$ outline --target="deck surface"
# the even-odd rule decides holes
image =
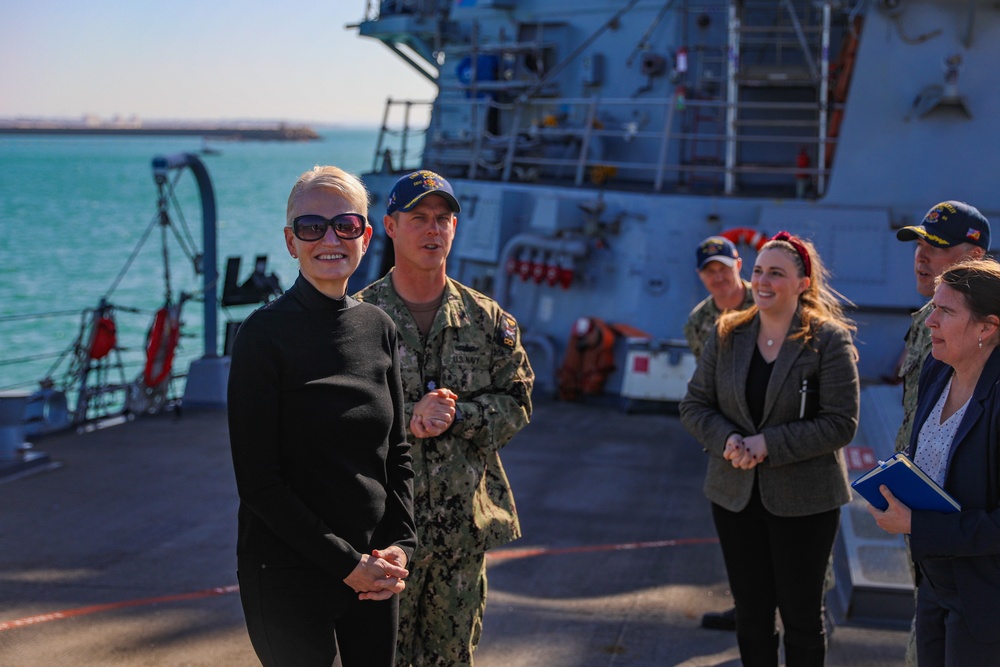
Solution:
[[[86,434],[66,433],[37,440],[35,447],[61,465],[56,469],[0,483],[0,664],[11,667],[96,666],[256,666],[244,625],[235,578],[236,495],[224,413],[185,411],[181,416],[155,416]],[[515,494],[525,537],[490,555],[488,602],[484,633],[475,661],[478,667],[739,666],[734,634],[699,628],[701,614],[731,606],[721,556],[701,486],[705,456],[674,415],[628,414],[608,406],[547,403],[537,404],[533,422],[502,453]],[[827,664],[833,667],[902,667],[905,631],[843,625],[833,632]]]

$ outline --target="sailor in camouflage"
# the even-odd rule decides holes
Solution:
[[[936,279],[950,266],[965,259],[982,258],[990,246],[990,226],[988,221],[976,208],[959,201],[944,201],[929,209],[920,226],[905,226],[897,232],[897,239],[904,241],[916,241],[914,264],[917,291],[928,299],[933,296]],[[911,325],[905,337],[905,350],[898,376],[903,379],[903,420],[896,438],[895,451],[904,451],[909,443],[917,400],[917,385],[924,362],[931,349],[930,330],[923,324],[934,307],[930,301],[912,315]]]
[[[932,207],[924,217],[920,225],[903,227],[897,233],[897,239],[904,241],[916,241],[914,264],[917,291],[926,299],[933,296],[937,278],[950,266],[965,259],[982,258],[990,246],[990,226],[988,220],[975,208],[959,201],[944,201]],[[903,418],[895,442],[895,452],[901,452],[907,449],[910,441],[917,402],[919,378],[925,361],[931,350],[931,333],[925,322],[935,306],[929,302],[912,315],[911,323],[905,338],[905,348],[898,374],[903,381]],[[906,667],[917,667],[915,621],[911,626],[905,653]],[[915,575],[911,561],[911,572]]]
[[[933,302],[929,302],[911,316],[911,325],[906,334],[904,355],[899,371],[899,376],[903,382],[903,419],[895,440],[895,452],[905,451],[908,447],[917,400],[919,378],[924,362],[931,350],[930,330],[925,324],[927,317],[933,310]]]
[[[517,322],[494,301],[446,276],[445,266],[460,208],[447,181],[433,172],[421,171],[400,178],[392,192],[384,221],[387,233],[394,241],[396,266],[387,275],[361,291],[355,298],[380,306],[397,324],[406,422],[410,424],[414,475],[414,506],[419,544],[408,566],[410,574],[400,598],[400,625],[396,665],[470,666],[480,637],[486,598],[485,552],[521,536],[515,503],[498,451],[529,421],[534,375],[521,342]]]
[[[701,242],[696,251],[696,267],[700,278],[710,294],[692,310],[684,326],[683,331],[689,347],[696,358],[700,356],[706,342],[714,330],[718,319],[724,310],[743,310],[752,306],[754,302],[749,283],[741,278],[740,273],[742,262],[734,244],[726,238],[719,236],[711,236]]]

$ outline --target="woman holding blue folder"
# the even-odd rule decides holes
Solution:
[[[775,623],[775,610],[780,610],[784,632],[785,664],[789,667],[822,667],[826,651],[823,599],[827,565],[839,524],[840,506],[851,499],[841,449],[852,440],[858,425],[859,389],[852,324],[844,317],[835,294],[826,286],[824,266],[811,243],[782,231],[761,247],[750,278],[755,305],[747,310],[723,315],[702,353],[680,409],[683,424],[709,455],[704,490],[710,502],[736,608],[736,633],[744,667],[778,667],[780,638]]]
[[[952,513],[912,510],[898,501],[884,485],[880,488],[890,507],[883,512],[868,506],[880,527],[891,533],[909,534],[911,553],[917,569],[918,586],[916,621],[917,658],[919,666],[994,667],[1000,664],[1000,349],[1000,264],[988,259],[967,261],[954,265],[940,276],[933,298],[935,308],[925,323],[931,331],[932,350],[920,377],[917,409],[907,455],[959,503],[963,510]]]

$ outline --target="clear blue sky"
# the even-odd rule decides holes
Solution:
[[[378,126],[386,97],[430,100],[434,87],[377,41],[362,38],[344,27],[363,18],[367,0],[6,0],[0,3],[0,118],[21,117],[77,118],[87,113],[104,117],[137,115],[145,119],[260,119]]]

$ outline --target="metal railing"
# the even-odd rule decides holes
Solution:
[[[610,188],[684,189],[698,182],[727,196],[755,189],[797,190],[806,181],[812,185],[809,196],[825,194],[837,137],[829,116],[844,109],[844,99],[829,98],[831,2],[808,3],[784,0],[764,4],[732,2],[726,6],[727,37],[724,45],[696,45],[692,50],[694,79],[681,78],[678,85],[661,98],[553,98],[552,78],[615,20],[608,22],[539,78],[536,73],[488,80],[477,75],[480,54],[514,50],[539,51],[543,43],[483,43],[474,24],[470,44],[449,52],[470,54],[471,75],[465,84],[438,81],[439,94],[434,103],[388,100],[373,163],[373,171],[400,171],[421,165],[472,180],[552,180],[582,186],[587,179]],[[444,0],[383,0],[379,16],[395,14],[429,15],[448,10]],[[411,113],[417,105],[431,107],[428,123],[414,123]],[[786,87],[781,96],[753,93],[769,87]],[[391,111],[401,107],[403,118],[390,123]],[[636,4],[631,0],[616,13],[615,19]],[[420,137],[425,141],[422,152],[412,147]],[[802,89],[790,98],[786,93],[789,86]],[[720,70],[707,76],[709,63]]]
[[[152,311],[115,305],[118,337],[127,337],[127,341],[117,344],[101,362],[91,361],[84,369],[82,364],[87,363],[85,348],[91,334],[96,311],[92,309],[13,314],[0,317],[0,338],[21,343],[9,345],[0,361],[0,391],[22,391],[27,392],[53,390],[66,396],[73,426],[122,414],[127,409],[135,409],[137,397],[129,394],[136,389],[136,378],[141,377],[145,361],[145,329],[154,315]],[[169,404],[180,400],[187,366],[198,354],[197,346],[180,345],[173,360],[175,370],[156,400]],[[44,342],[36,346],[36,341],[68,340],[58,348]],[[190,338],[191,334],[183,333],[182,339]]]
[[[723,100],[682,99],[676,94],[660,99],[536,98],[508,103],[482,98],[440,97],[435,103],[388,99],[372,166],[373,171],[401,171],[422,166],[476,180],[522,181],[538,179],[570,182],[579,188],[590,178],[615,189],[618,173],[622,187],[646,186],[656,192],[687,185],[700,177],[719,181],[722,189],[725,177],[767,176],[792,188],[796,177],[807,176],[822,184],[830,174],[825,165],[806,167],[795,165],[794,147],[810,145],[814,156],[825,150],[818,144],[833,143],[835,139],[821,140],[819,112],[816,102],[743,102],[738,105],[742,114],[751,111],[782,115],[785,120],[745,119],[737,122],[733,132],[727,132],[722,119],[734,105]],[[761,145],[784,161],[725,162],[727,150],[737,155]],[[428,126],[413,125],[413,108],[433,106],[433,116]],[[695,113],[717,114],[719,119],[696,132],[691,127]],[[719,154],[718,162],[694,159],[691,147],[696,141],[703,152]],[[645,124],[614,120],[638,116],[651,119]],[[491,113],[500,129],[487,127]],[[423,138],[423,150],[414,147]],[[467,122],[450,122],[459,117]]]

